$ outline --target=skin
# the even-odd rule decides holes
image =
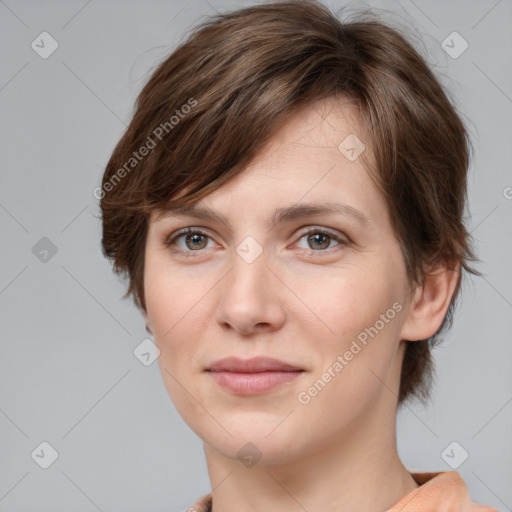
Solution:
[[[160,351],[159,363],[166,389],[184,421],[203,441],[212,488],[214,512],[319,510],[328,511],[384,511],[418,486],[399,459],[396,446],[396,415],[401,365],[407,340],[420,340],[434,334],[443,321],[459,274],[438,266],[422,287],[412,287],[408,281],[400,245],[394,234],[386,202],[363,166],[361,157],[350,162],[337,147],[352,132],[365,141],[353,107],[327,98],[299,111],[285,124],[242,173],[198,203],[223,215],[225,222],[172,215],[159,218],[156,211],[151,215],[145,253],[145,316]],[[218,359],[233,355],[244,359],[260,355],[274,357],[304,369],[297,379],[257,396],[237,395],[220,388],[204,368]],[[402,309],[356,354],[307,404],[299,403],[298,394],[308,390],[350,347],[353,341],[398,302]],[[293,205],[324,202],[343,203],[359,210],[367,219],[366,223],[343,213],[310,215],[275,225],[270,220],[276,209]],[[235,251],[246,237],[253,237],[264,251],[250,264]],[[184,234],[171,245],[164,244],[170,235],[185,227],[198,228],[208,236],[188,241]],[[248,467],[236,455],[249,441],[258,449],[244,448],[262,455],[255,465]],[[316,237],[304,234],[308,228],[317,228]],[[367,140],[365,154],[371,160],[371,147]]]

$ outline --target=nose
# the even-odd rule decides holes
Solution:
[[[280,329],[285,321],[285,316],[283,283],[276,277],[277,271],[269,266],[269,259],[265,251],[254,261],[248,262],[237,253],[233,254],[231,269],[219,284],[218,291],[219,300],[216,315],[218,323],[225,329],[232,329],[242,335],[249,335],[261,332],[271,332]]]

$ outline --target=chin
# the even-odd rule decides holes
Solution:
[[[204,439],[204,442],[212,449],[221,454],[225,458],[240,462],[248,467],[256,464],[261,467],[263,465],[268,466],[286,464],[291,462],[299,456],[300,450],[293,439],[288,439],[286,443],[281,439],[265,439],[265,435],[260,438],[252,437],[248,435],[228,439]]]
[[[231,421],[218,417],[219,421],[232,436],[228,435],[221,427],[215,429],[202,427],[193,429],[201,439],[214,450],[229,459],[243,461],[245,456],[251,456],[258,459],[258,465],[275,465],[288,463],[301,455],[303,451],[307,451],[307,441],[304,437],[303,428],[293,423],[291,416],[283,421],[286,415],[267,415],[267,420],[262,418],[261,412],[256,415],[247,414],[247,418],[242,419],[239,414]]]

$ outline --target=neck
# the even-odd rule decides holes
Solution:
[[[239,461],[227,458],[205,443],[205,451],[212,489],[213,503],[212,512],[247,512],[303,510],[321,510],[325,512],[381,512],[389,508],[418,486],[399,458],[396,446],[396,421],[393,416],[377,407],[372,419],[362,418],[338,439],[330,439],[321,446],[315,446],[314,452],[299,458],[295,457],[286,463],[263,465],[259,463],[250,468],[244,467]],[[392,417],[393,421],[376,421]]]

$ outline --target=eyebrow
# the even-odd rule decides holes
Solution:
[[[365,225],[370,223],[370,219],[357,209],[349,205],[341,203],[328,203],[306,204],[297,204],[287,207],[277,209],[271,219],[273,224],[283,223],[309,216],[325,214],[339,214],[350,217]],[[228,222],[226,218],[207,206],[201,206],[194,204],[168,208],[158,214],[157,219],[171,217],[181,217],[185,216],[203,220],[212,220],[227,225]]]

